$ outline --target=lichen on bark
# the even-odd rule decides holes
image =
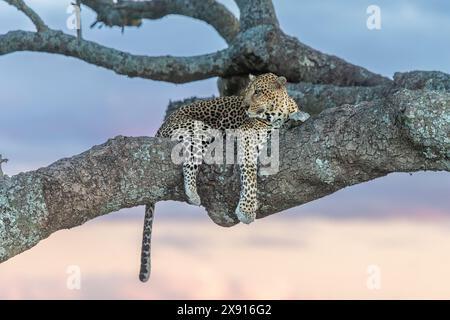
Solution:
[[[171,13],[188,15],[209,23],[227,40],[228,48],[217,52],[191,57],[137,55],[111,48],[48,28],[34,11],[19,0],[9,1],[25,13],[36,26],[37,32],[16,30],[0,35],[0,56],[21,51],[47,52],[73,57],[127,76],[181,83],[221,76],[219,83],[221,95],[236,94],[245,85],[249,74],[272,72],[285,77],[291,82],[287,88],[302,109],[314,115],[303,124],[291,120],[280,135],[280,167],[276,174],[258,177],[258,197],[260,205],[256,218],[261,218],[317,199],[346,187],[380,177],[392,172],[412,172],[422,170],[450,170],[450,76],[444,73],[416,71],[396,74],[392,80],[310,47],[281,31],[271,0],[236,0],[240,10],[240,22],[214,0],[170,0],[171,8],[161,7],[160,0],[141,4],[122,2],[116,6],[111,0],[83,1],[96,11],[103,22],[113,25],[130,25],[123,18],[150,19]],[[57,230],[78,226],[91,219],[121,209],[164,200],[186,201],[181,167],[170,160],[174,142],[159,138],[118,136],[81,154],[57,161],[49,166],[10,177],[0,175],[0,263],[30,248]],[[229,227],[239,223],[233,212],[239,196],[239,174],[235,165],[203,165],[198,176],[198,188],[202,203],[211,219],[218,225]],[[171,104],[167,114],[196,98]],[[197,12],[193,8],[204,7],[211,4],[211,11]],[[117,12],[125,14],[118,18]]]

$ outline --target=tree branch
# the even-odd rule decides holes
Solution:
[[[94,42],[76,38],[60,31],[48,30],[44,32],[37,33],[22,31],[13,31],[0,36],[0,56],[19,51],[29,51],[53,53],[60,54],[80,59],[86,62],[112,70],[118,74],[149,79],[167,81],[175,83],[182,83],[209,78],[226,74],[228,60],[227,49],[210,54],[190,57],[180,57],[166,56],[152,57],[132,54],[103,46]]]
[[[273,4],[271,0],[235,0],[240,10],[240,28],[241,32],[260,25],[270,25],[278,27],[279,25],[278,21]]]
[[[25,4],[23,0],[3,0],[5,1],[9,4],[15,7],[20,11],[24,13],[32,22],[35,26],[38,32],[44,31],[48,29],[48,27],[43,21],[38,14]]]
[[[387,84],[391,82],[388,78],[373,73],[364,68],[349,63],[344,60],[332,55],[325,54],[306,45],[300,42],[297,38],[286,35],[278,28],[272,26],[262,25],[250,29],[245,32],[238,35],[233,43],[234,47],[232,49],[236,52],[235,61],[241,68],[246,69],[250,71],[259,70],[269,71],[287,77],[290,82],[306,82],[328,84],[333,84],[343,86],[357,85],[364,86],[370,86],[382,84]]]
[[[446,91],[450,91],[450,75],[443,72],[437,71],[411,71],[402,73],[398,72],[394,74],[394,84],[399,87],[414,90],[422,89],[433,90]]]
[[[103,46],[94,42],[78,39],[62,32],[49,29],[35,13],[20,0],[6,0],[20,9],[30,16],[40,32],[36,33],[21,31],[13,31],[0,36],[0,55],[21,51],[33,51],[60,54],[80,59],[86,62],[112,70],[116,73],[134,77],[182,83],[214,77],[228,78],[234,76],[239,79],[238,84],[244,83],[245,78],[238,77],[250,73],[271,72],[285,76],[292,82],[305,82],[341,85],[350,85],[371,86],[391,83],[389,79],[368,71],[364,68],[353,65],[337,57],[321,53],[301,43],[295,38],[287,36],[278,28],[272,2],[267,0],[238,1],[242,15],[250,19],[242,30],[234,39],[228,49],[209,54],[191,57],[178,57],[166,56],[152,57],[132,54]],[[175,3],[186,10],[192,4],[192,13],[202,5],[198,0],[192,0],[187,2],[179,0],[168,1],[157,0],[143,2],[123,3],[131,7],[143,5],[160,7],[164,2],[168,7],[171,3],[176,7]],[[117,5],[110,0],[87,0],[83,2],[100,8],[103,4],[106,8]],[[222,86],[228,90],[238,89],[232,81],[225,80]]]
[[[132,54],[103,46],[94,42],[76,38],[60,31],[48,30],[37,33],[22,31],[13,31],[0,36],[0,55],[21,51],[31,51],[53,53],[74,57],[89,63],[109,69],[119,74],[135,77],[181,83],[204,79],[217,76],[224,77],[252,72],[273,72],[280,75],[284,75],[292,82],[305,81],[315,83],[330,83],[340,85],[361,85],[365,86],[390,83],[389,79],[370,72],[363,68],[348,63],[334,56],[327,55],[301,44],[297,39],[284,35],[280,30],[265,26],[259,26],[238,35],[229,48],[214,53],[190,57],[180,57],[166,56],[152,57]]]
[[[2,169],[2,165],[3,163],[7,163],[8,161],[8,159],[4,159],[0,153],[0,179],[2,179],[4,175]]]
[[[292,97],[303,110],[311,115],[315,115],[320,113],[324,110],[340,106],[344,104],[357,104],[366,101],[371,101],[382,98],[387,92],[394,87],[391,85],[380,85],[368,87],[358,86],[345,86],[345,87],[333,85],[312,84],[310,83],[302,82],[300,83],[289,83],[287,86],[289,95]]]
[[[316,115],[327,109],[338,107],[345,104],[355,105],[365,101],[370,101],[381,99],[389,94],[390,91],[405,88],[413,90],[424,89],[429,90],[450,91],[450,75],[437,71],[412,71],[404,73],[397,72],[394,76],[394,81],[384,85],[370,86],[342,86],[307,83],[309,82],[289,83],[287,85],[288,93],[304,111],[312,115]],[[249,80],[239,76],[228,78],[226,82],[219,78],[218,83],[219,91],[221,96],[232,95],[238,93],[241,88],[245,88],[248,84]],[[209,98],[192,97],[181,101],[171,101],[167,109],[165,119],[171,113],[183,105],[189,104],[196,100]]]
[[[13,31],[0,36],[0,55],[21,51],[33,51],[60,54],[80,59],[86,62],[112,70],[117,73],[129,76],[178,83],[182,83],[214,77],[226,78],[222,83],[222,91],[229,93],[245,81],[247,73],[258,73],[271,72],[286,76],[290,82],[304,82],[345,85],[371,86],[390,83],[389,79],[330,55],[324,54],[301,43],[295,38],[287,36],[279,29],[272,3],[268,0],[237,1],[241,11],[241,15],[246,22],[240,32],[235,38],[234,31],[228,35],[233,39],[228,49],[209,54],[191,57],[177,57],[167,56],[153,57],[133,54],[106,47],[93,42],[75,38],[62,32],[49,29],[37,15],[20,0],[5,0],[26,13],[33,21],[40,32],[36,33],[21,31]],[[148,15],[161,13],[187,10],[193,14],[202,6],[208,6],[208,2],[197,0],[159,0],[139,2],[127,1],[115,4],[110,0],[86,0],[82,1],[101,11],[101,7],[118,9],[122,4],[130,10],[135,7],[141,10],[141,6],[149,6],[155,10],[146,11]],[[210,3],[214,10],[198,12],[199,17],[204,14],[208,16],[203,18],[215,20],[216,15],[221,13],[219,4]],[[233,76],[239,81],[227,80]],[[107,13],[113,9],[104,9]]]
[[[115,3],[111,0],[82,0],[81,2],[92,9],[97,13],[97,21],[101,22],[110,27],[115,26],[140,26],[143,19],[159,19],[171,14],[176,14],[190,17],[204,21],[213,27],[227,42],[231,42],[237,34],[239,30],[239,22],[233,14],[223,5],[214,0],[163,0],[141,1],[123,1]]]
[[[280,169],[277,174],[258,178],[259,218],[320,198],[345,187],[380,177],[392,172],[410,172],[422,170],[450,170],[450,94],[445,92],[404,89],[390,93],[386,98],[326,110],[299,126],[293,126],[280,136]],[[171,151],[174,144],[166,139],[139,137],[118,137],[76,156],[60,160],[47,167],[3,179],[0,184],[0,261],[4,261],[30,248],[57,230],[74,227],[103,214],[156,201],[169,200],[185,201],[181,168],[171,162]],[[238,222],[233,213],[239,196],[239,181],[238,172],[234,166],[203,165],[199,177],[199,193],[210,217],[218,225],[231,226]]]
[[[294,98],[299,106],[305,111],[312,115],[318,114],[324,110],[340,106],[344,104],[357,104],[364,101],[371,101],[383,98],[388,95],[390,91],[404,88],[414,90],[424,89],[429,90],[450,91],[450,75],[439,71],[413,71],[402,73],[399,72],[395,73],[393,82],[387,82],[387,84],[368,87],[360,86],[342,86],[315,84],[303,82],[297,83],[288,83],[287,87],[290,96]]]
[[[369,87],[359,86],[341,86],[316,84],[302,82],[298,83],[287,83],[288,94],[295,100],[302,110],[312,115],[316,115],[327,109],[338,107],[345,104],[355,105],[365,101],[371,101],[383,98],[390,91],[398,87],[393,84],[381,85]],[[170,114],[184,105],[186,105],[198,100],[214,98],[215,97],[192,97],[177,101],[170,101],[166,111],[164,122]],[[219,78],[219,91],[221,96],[232,95],[239,91],[235,88],[222,88],[223,79]],[[234,81],[243,82],[235,85],[240,88],[247,86],[248,82],[238,77],[232,77],[227,79],[226,85],[234,85]],[[232,90],[231,94],[228,90]]]

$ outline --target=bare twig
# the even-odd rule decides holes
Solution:
[[[40,17],[37,13],[28,6],[27,6],[23,0],[3,0],[5,1],[16,8],[21,11],[32,21],[36,28],[38,32],[47,31],[48,27]]]
[[[82,38],[82,32],[81,15],[81,2],[80,0],[76,0],[76,2],[75,4],[77,8],[77,13],[79,16],[79,23],[77,27],[77,36],[78,40],[81,40]]]
[[[4,174],[2,170],[2,165],[3,163],[7,163],[8,161],[8,159],[6,159],[2,158],[2,156],[0,153],[0,178],[2,178]]]

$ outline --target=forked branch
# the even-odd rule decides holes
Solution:
[[[22,12],[32,21],[36,28],[38,32],[44,31],[48,29],[48,27],[40,17],[37,13],[28,6],[27,6],[23,0],[5,0],[6,2],[15,7],[20,11]]]

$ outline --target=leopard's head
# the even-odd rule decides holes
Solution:
[[[257,76],[250,76],[250,83],[243,92],[244,102],[248,108],[247,111],[247,115],[251,118],[255,118],[267,123],[274,127],[279,128],[282,124],[288,120],[291,115],[299,111],[298,107],[294,100],[288,95],[286,87],[287,78],[270,73],[267,73]]]

